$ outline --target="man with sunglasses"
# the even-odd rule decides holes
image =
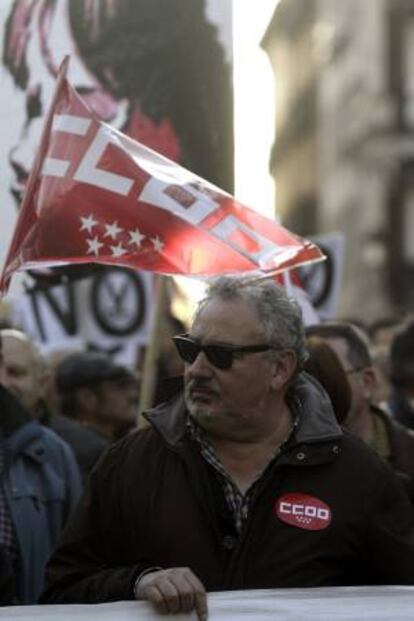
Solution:
[[[414,551],[411,508],[404,491],[390,469],[360,441],[340,429],[327,396],[317,382],[300,371],[306,356],[301,311],[272,280],[254,280],[244,277],[221,277],[212,283],[205,299],[199,304],[190,333],[173,339],[184,362],[184,391],[146,414],[150,427],[135,434],[109,450],[92,473],[77,512],[64,533],[49,566],[43,601],[51,603],[101,602],[136,598],[150,601],[161,614],[196,610],[199,620],[207,617],[206,592],[222,590],[374,584],[409,584],[414,582]]]

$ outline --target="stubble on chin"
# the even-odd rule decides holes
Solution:
[[[196,419],[199,411],[203,411],[205,409],[205,405],[203,403],[199,398],[195,399],[193,396],[193,390],[195,386],[194,382],[189,382],[184,389],[184,396],[186,405],[189,412]]]
[[[184,396],[187,409],[191,417],[203,428],[207,431],[211,428],[215,428],[218,421],[221,417],[218,413],[217,409],[218,393],[212,388],[193,381],[185,386]],[[198,394],[194,397],[193,389],[196,393],[198,388],[199,389],[206,394]]]
[[[209,406],[203,404],[198,402],[195,402],[190,396],[186,396],[186,403],[187,409],[191,417],[197,421],[201,423],[205,419],[209,419],[211,416],[211,412]]]
[[[226,413],[223,411],[219,411],[215,408],[198,401],[194,401],[190,398],[186,400],[187,405],[187,409],[191,417],[204,431],[210,435],[223,435],[228,426],[228,419]]]

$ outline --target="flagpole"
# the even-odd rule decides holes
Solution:
[[[161,324],[163,315],[166,292],[167,277],[157,274],[155,277],[155,296],[153,320],[148,345],[146,348],[145,353],[140,392],[139,406],[137,420],[138,429],[147,426],[147,421],[143,418],[142,413],[152,406],[157,375],[157,369],[158,355],[160,346]]]
[[[284,285],[286,291],[289,296],[293,296],[293,290],[291,278],[289,269],[282,272],[282,274]]]

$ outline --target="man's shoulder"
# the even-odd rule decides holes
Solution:
[[[382,409],[376,407],[371,410],[382,422],[386,430],[390,447],[390,462],[396,470],[406,474],[412,479],[414,479],[414,431],[405,426]]]
[[[70,455],[72,458],[72,452],[70,447],[68,443],[56,432],[52,429],[40,424],[36,422],[38,426],[38,441],[42,442],[48,450],[54,453],[58,453],[66,457],[66,456]]]
[[[49,428],[71,445],[78,443],[95,446],[102,450],[108,447],[111,443],[110,439],[96,432],[91,428],[82,425],[78,422],[60,414],[53,414],[50,419]]]
[[[69,445],[50,429],[45,427],[38,422],[32,420],[23,425],[7,439],[8,450],[10,450],[13,461],[22,458],[28,459],[30,464],[35,464],[41,468],[48,464],[52,464],[54,469],[65,471],[76,467],[75,458]]]
[[[168,448],[158,432],[150,426],[141,429],[137,429],[131,432],[126,436],[112,444],[101,456],[95,465],[94,470],[104,477],[117,473],[124,473],[127,475],[132,472],[141,472],[145,476],[152,468],[161,466],[164,462],[166,455],[170,453]]]
[[[155,429],[150,426],[146,426],[142,428],[137,428],[129,432],[127,435],[113,443],[106,453],[113,457],[122,455],[126,456],[137,457],[142,452],[156,450],[156,447],[160,447],[164,445],[161,438]]]
[[[382,407],[376,406],[371,406],[371,414],[381,420],[386,427],[391,438],[398,436],[401,440],[414,447],[414,431],[410,429],[401,423],[392,416],[389,411]]]
[[[353,432],[344,429],[342,437],[340,442],[342,455],[352,467],[353,471],[359,471],[362,477],[367,472],[375,473],[379,474],[386,471],[391,471],[389,464],[382,458],[378,455],[376,451]]]

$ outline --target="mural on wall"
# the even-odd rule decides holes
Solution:
[[[231,20],[231,0],[222,0],[218,3],[212,0],[2,0],[0,4],[0,32],[2,52],[0,119],[2,146],[0,157],[0,264],[4,260],[24,188],[39,140],[45,114],[50,103],[59,66],[66,53],[71,55],[69,79],[93,110],[106,122],[228,191],[233,192],[233,111],[231,65],[218,21],[211,22],[211,13],[219,14],[228,33]],[[31,278],[24,276],[25,286],[31,290],[55,283],[60,271],[55,271],[52,279],[48,273]]]

